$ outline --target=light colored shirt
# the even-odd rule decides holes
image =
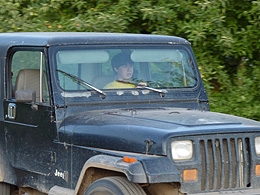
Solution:
[[[135,88],[135,85],[126,83],[118,82],[119,81],[114,81],[110,83],[109,83],[103,87],[105,88],[103,89],[115,89],[130,88]]]

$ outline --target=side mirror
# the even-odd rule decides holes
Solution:
[[[15,92],[15,96],[16,102],[28,103],[32,103],[36,102],[36,91],[34,90],[18,90],[16,91]]]

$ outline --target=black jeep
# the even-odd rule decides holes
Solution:
[[[95,194],[128,195],[163,195],[198,194],[238,193],[257,193],[257,188],[260,188],[260,123],[248,119],[210,112],[208,100],[190,44],[186,39],[170,36],[98,33],[1,33],[0,38],[1,91],[0,128],[0,193],[6,195],[15,194],[44,194],[85,195]]]

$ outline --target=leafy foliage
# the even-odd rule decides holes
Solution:
[[[259,40],[260,34],[260,0],[153,0],[87,0],[77,0],[73,1],[67,0],[0,0],[0,19],[1,23],[0,32],[29,31],[69,31],[110,32],[160,34],[179,36],[187,39],[192,43],[194,51],[210,100],[211,110],[247,117],[258,120],[260,120],[259,76],[260,70],[259,64],[260,46]]]

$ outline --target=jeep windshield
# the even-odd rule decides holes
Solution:
[[[61,89],[65,91],[94,91],[93,87],[108,92],[110,91],[134,88],[158,89],[158,93],[162,90],[168,90],[172,88],[191,88],[197,85],[197,81],[196,74],[194,70],[192,58],[188,50],[183,46],[177,46],[165,47],[133,47],[125,48],[105,47],[101,49],[100,48],[78,47],[57,47],[55,54],[56,67],[58,71],[58,81]],[[73,75],[92,86],[89,87],[61,72],[65,72]]]

